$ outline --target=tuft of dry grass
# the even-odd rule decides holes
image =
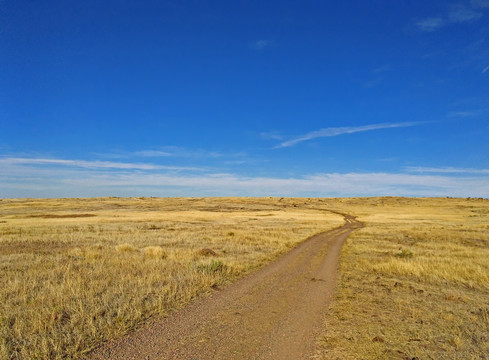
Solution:
[[[162,247],[158,246],[147,246],[149,247],[145,247],[143,250],[144,255],[151,258],[159,259],[163,259],[167,257],[168,256],[164,249]]]
[[[116,245],[115,249],[119,252],[132,252],[138,250],[131,244],[126,243],[122,244]]]
[[[96,198],[92,199],[3,199],[0,205],[0,359],[46,359],[79,358],[99,343],[123,335],[153,315],[163,316],[183,306],[197,296],[212,291],[214,287],[231,281],[268,262],[313,234],[338,226],[343,222],[340,216],[324,211],[331,205],[326,201],[315,199],[188,198],[159,199],[155,198]],[[198,254],[201,249],[212,249],[217,255],[203,256]]]
[[[487,359],[489,352],[489,249],[489,201],[477,199],[429,199],[373,198],[368,199],[344,199],[339,202],[339,209],[358,215],[367,226],[351,235],[344,247],[341,258],[341,274],[336,294],[321,342],[323,359]]]

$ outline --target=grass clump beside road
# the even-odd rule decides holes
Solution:
[[[330,316],[326,324],[326,332],[321,341],[324,359],[487,359],[489,352],[489,201],[478,199],[423,199],[375,198],[342,200],[340,207],[343,211],[358,215],[366,226],[352,235],[344,246],[341,261],[341,274]]]
[[[153,315],[163,315],[182,307],[193,298],[260,266],[314,234],[338,226],[343,222],[340,216],[321,210],[329,207],[322,200],[280,199],[276,198],[262,199],[175,199],[137,198],[128,199],[104,198],[102,199],[0,200],[0,359],[55,359],[78,358],[101,342],[118,337]]]

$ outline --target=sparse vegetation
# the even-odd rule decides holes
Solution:
[[[213,259],[209,262],[204,264],[198,264],[197,267],[198,270],[205,273],[211,273],[222,272],[226,270],[226,265],[220,260]]]
[[[412,251],[407,249],[400,249],[402,250],[395,255],[395,256],[399,258],[410,258],[414,255]]]
[[[352,234],[342,252],[340,281],[321,342],[324,359],[484,359],[489,349],[489,201],[481,199],[416,199],[394,198],[334,199],[237,199],[161,199],[149,198],[127,199],[105,198],[104,199],[2,200],[0,206],[0,359],[78,358],[98,343],[120,336],[153,315],[163,315],[182,307],[193,298],[259,267],[311,235],[341,225],[342,217],[323,210],[330,209],[358,216],[366,226]]]
[[[335,227],[342,223],[342,217],[323,211],[328,205],[320,201],[310,202],[294,199],[159,199],[152,198],[129,199],[105,198],[101,199],[5,200],[0,202],[0,359],[47,359],[78,358],[100,342],[120,336],[152,315],[163,315],[181,307],[193,298],[262,265],[313,234]]]
[[[489,219],[489,201],[480,199],[429,199],[374,198],[370,199],[339,199],[339,209],[359,216],[366,226],[350,237],[342,251],[340,280],[327,324],[325,336],[321,339],[324,359],[487,359],[489,352]]]

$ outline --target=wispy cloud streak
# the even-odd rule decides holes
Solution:
[[[193,159],[210,158],[243,157],[247,154],[243,152],[235,153],[226,153],[199,149],[193,150],[182,147],[172,146],[164,146],[156,149],[145,149],[134,151],[123,151],[108,153],[95,153],[93,154],[99,157],[110,158],[180,158],[195,158]]]
[[[166,151],[154,150],[144,150],[135,152],[134,151],[134,155],[138,156],[147,157],[167,157],[174,156],[174,154],[170,152]]]
[[[337,136],[345,134],[351,134],[361,132],[392,128],[409,127],[421,124],[418,122],[402,122],[400,123],[383,123],[352,127],[334,127],[326,128],[315,131],[302,135],[290,140],[282,142],[282,143],[276,146],[276,148],[281,148],[290,147],[302,142],[307,141],[318,138],[326,137],[330,137]]]
[[[471,0],[471,5],[475,8],[488,8],[489,6],[489,0]]]
[[[5,157],[7,158],[0,158],[0,165],[4,166],[11,165],[23,165],[56,166],[73,167],[91,169],[108,169],[131,170],[191,170],[193,171],[202,169],[191,167],[166,166],[142,163],[129,163],[105,161],[96,161],[76,160],[58,159],[36,158]]]
[[[482,169],[466,168],[444,167],[437,168],[431,167],[406,167],[405,170],[409,172],[418,173],[423,173],[446,174],[461,174],[465,175],[470,174],[489,174],[489,169]]]
[[[485,14],[479,10],[487,7],[487,2],[480,0],[472,1],[471,6],[467,6],[462,4],[451,5],[445,15],[427,18],[414,22],[418,29],[424,32],[432,32],[451,24],[464,23],[471,22],[480,19]]]
[[[448,14],[448,20],[453,23],[461,23],[476,20],[482,17],[483,13],[467,7],[461,4],[453,5],[450,10]]]
[[[416,22],[416,26],[421,30],[427,32],[432,32],[440,28],[446,24],[445,20],[439,17],[433,17],[431,18],[427,18]]]
[[[467,110],[465,111],[453,111],[448,113],[448,116],[451,117],[457,117],[461,118],[474,117],[478,116],[481,114],[481,110]]]

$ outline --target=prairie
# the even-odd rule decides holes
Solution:
[[[431,199],[371,198],[367,199],[343,199],[338,202],[338,209],[357,215],[359,220],[364,222],[365,227],[352,234],[343,248],[340,264],[340,278],[335,298],[325,328],[325,334],[321,340],[323,359],[486,359],[489,353],[489,201],[481,199]]]
[[[489,349],[489,200],[473,199],[382,197],[378,198],[310,199],[286,198],[104,198],[82,199],[0,199],[0,359],[35,359],[80,358],[100,343],[121,336],[155,316],[164,316],[260,267],[314,234],[334,228],[343,223],[343,217],[329,210],[355,215],[366,226],[351,235],[342,250],[339,281],[319,345],[318,357],[336,359],[486,359]]]
[[[99,343],[120,336],[155,315],[163,316],[183,306],[196,297],[209,292],[268,262],[310,236],[343,224],[342,216],[325,211],[329,203],[320,200],[267,198],[263,199],[239,198],[166,199],[148,198],[100,198],[96,199],[0,199],[0,359],[39,359],[80,358]]]

